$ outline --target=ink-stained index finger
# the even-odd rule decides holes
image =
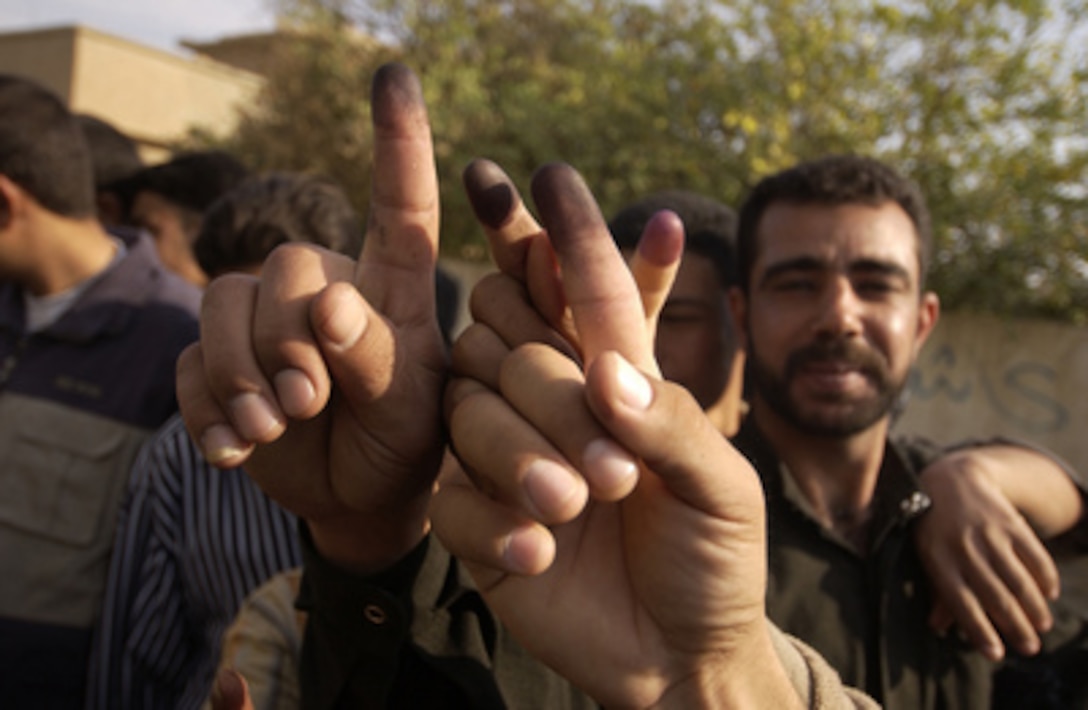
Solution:
[[[572,311],[587,368],[602,351],[615,350],[644,370],[657,376],[658,371],[653,354],[653,346],[637,286],[613,241],[593,196],[580,175],[570,165],[552,164],[539,169],[532,180],[532,193],[559,262],[566,299]]]
[[[434,317],[433,272],[437,256],[439,227],[439,196],[430,127],[419,80],[406,66],[388,63],[377,71],[372,85],[372,107],[374,142],[372,193],[366,238],[354,281],[372,306],[395,323],[415,322]]]

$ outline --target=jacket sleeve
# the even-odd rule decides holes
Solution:
[[[879,708],[878,704],[861,691],[845,686],[836,671],[814,650],[796,638],[785,634],[772,625],[772,642],[790,680],[805,706],[811,710],[870,710]]]

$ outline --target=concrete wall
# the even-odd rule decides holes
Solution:
[[[25,75],[45,84],[66,99],[74,112],[92,114],[109,122],[138,141],[147,159],[152,162],[167,157],[168,147],[184,138],[193,127],[202,127],[215,134],[227,134],[236,124],[236,108],[252,101],[262,82],[257,75],[201,57],[190,58],[148,47],[91,29],[76,26],[0,35],[0,71]]]
[[[945,443],[969,436],[998,434],[1021,437],[1047,447],[1065,458],[1079,471],[1081,480],[1088,481],[1088,328],[1038,321],[1007,321],[975,315],[944,314],[921,355],[910,385],[910,400],[896,430],[921,434]]]
[[[70,101],[75,49],[73,38],[73,28],[58,28],[49,30],[21,32],[0,35],[0,72],[33,78],[57,94],[66,101]]]

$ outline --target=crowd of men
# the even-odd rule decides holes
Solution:
[[[497,268],[468,295],[473,323],[454,331],[457,286],[439,267],[439,202],[431,134],[418,80],[406,66],[386,65],[373,78],[374,178],[364,228],[337,185],[322,177],[289,173],[254,174],[222,151],[191,153],[145,168],[129,140],[95,118],[73,116],[49,91],[20,77],[0,77],[0,547],[7,578],[0,591],[0,706],[22,708],[856,707],[925,708],[1088,707],[1086,600],[1063,595],[1055,554],[1085,554],[1085,492],[1064,462],[1026,442],[992,438],[943,447],[890,434],[907,376],[939,317],[939,299],[925,287],[932,232],[924,196],[892,166],[862,155],[818,156],[761,180],[737,209],[679,187],[636,197],[607,221],[574,167],[550,163],[532,176],[532,212],[501,167],[481,158],[464,169],[464,184]]]

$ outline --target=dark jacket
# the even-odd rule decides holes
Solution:
[[[864,555],[818,521],[787,470],[749,418],[733,442],[750,458],[763,480],[767,501],[769,565],[768,615],[784,631],[815,647],[847,683],[866,691],[887,708],[990,710],[996,666],[954,632],[940,638],[926,623],[932,606],[930,587],[913,543],[911,527],[931,504],[918,485],[917,474],[939,451],[924,442],[888,442],[875,494],[869,551]],[[1051,633],[1050,647],[1084,648],[1083,623],[1071,618],[1072,625]]]

